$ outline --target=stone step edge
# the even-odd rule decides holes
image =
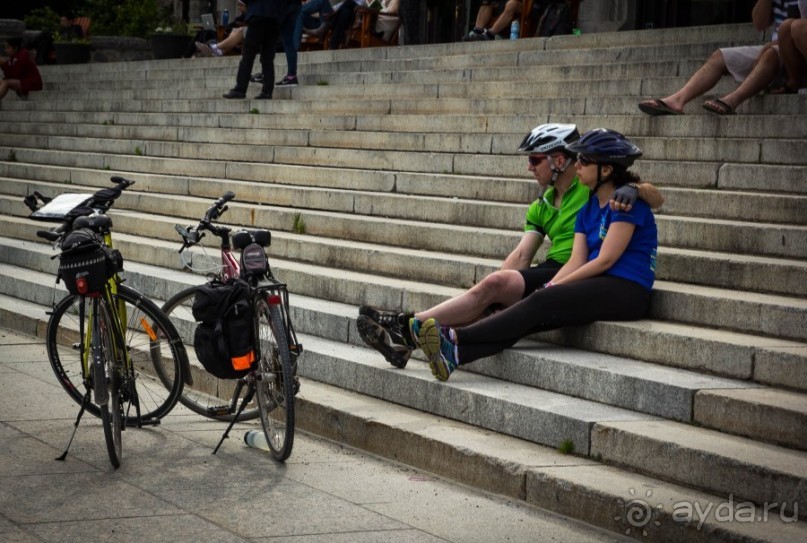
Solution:
[[[382,221],[396,224],[464,231],[472,229],[493,234],[518,235],[518,231],[510,227],[469,224],[459,224],[455,222],[427,223],[406,217],[390,217],[379,215],[368,215],[352,212],[285,205],[277,205],[251,201],[240,200],[231,204],[232,209],[254,208],[255,204],[260,204],[262,208],[292,213],[306,213],[310,216],[333,216],[373,222]],[[471,198],[460,198],[440,195],[430,196],[414,193],[404,193],[355,189],[345,189],[337,192],[361,196],[408,200],[419,200],[456,205],[482,205],[481,201]],[[698,225],[741,226],[747,224],[738,220],[722,219],[707,217],[658,214],[656,219],[670,225],[675,221]],[[772,223],[756,222],[752,227],[762,231],[770,229],[798,233],[807,232],[807,224]],[[732,253],[709,248],[683,246],[665,246],[678,252],[705,253],[730,258]],[[290,190],[313,193],[326,194],[334,190],[329,187],[315,187],[277,183],[267,183]],[[0,199],[12,202],[19,198],[19,212],[8,215],[24,219],[27,215],[21,195],[0,193]],[[803,259],[793,256],[761,255],[750,255],[759,263],[763,257],[775,261],[803,263]],[[0,177],[0,180],[7,179],[29,186],[33,183],[42,186],[64,186],[64,183]],[[230,179],[216,179],[199,176],[176,176],[181,178],[220,182],[230,181],[236,184],[247,184],[253,182]],[[119,205],[114,209],[119,212],[134,215],[141,214],[153,217],[153,213]],[[496,206],[513,209],[514,214],[527,207],[523,204],[507,202],[496,202]],[[69,192],[94,192],[98,187],[87,185],[71,185]],[[184,198],[208,202],[214,200],[210,196],[193,194],[178,194]],[[126,192],[139,197],[148,196],[164,197],[178,196],[173,194],[156,194],[140,191]],[[179,220],[196,222],[193,217],[167,217],[166,220]],[[359,240],[343,240],[371,243]]]
[[[726,503],[726,497],[712,495],[598,463],[588,459],[562,454],[552,449],[399,406],[303,378],[296,406],[296,423],[298,429],[489,492],[501,495],[578,519],[617,533],[644,530],[656,540],[680,540],[681,531],[686,530],[688,538],[700,534],[720,537],[712,540],[735,541],[803,541],[807,534],[799,524],[788,524],[773,515],[763,531],[755,529],[756,525],[741,523],[719,524],[712,514],[703,520],[698,516],[693,504],[705,504],[697,511],[715,511],[707,504]],[[21,310],[11,313],[5,304],[0,304],[0,326],[43,339],[47,316],[41,306],[15,301]],[[656,509],[654,518],[646,523],[629,522],[629,505],[637,499],[648,499],[645,489],[655,491],[657,497],[674,496],[665,500],[693,513],[686,523],[674,520],[668,510]],[[763,512],[756,506],[752,518]]]
[[[44,123],[37,121],[10,121],[0,120],[0,126],[5,134],[13,134],[18,136],[97,140],[101,141],[140,140],[146,143],[153,141],[160,143],[209,144],[207,139],[179,139],[180,133],[195,130],[223,130],[215,127],[148,125],[138,124],[110,124],[87,122],[71,122],[64,126],[76,128],[68,133],[58,133],[54,125],[46,125],[43,131],[39,129]],[[698,136],[666,136],[640,135],[633,138],[641,142],[657,143],[694,142],[700,144],[717,140],[726,144],[750,143],[761,146],[767,140],[772,138],[759,136],[751,137],[726,136],[717,138]],[[318,127],[308,128],[272,128],[272,131],[284,134],[311,134],[315,135],[339,133],[399,138],[413,138],[414,133],[389,130],[324,128]],[[137,136],[109,134],[103,135],[95,133],[95,129],[113,132],[121,128],[136,132],[140,130],[174,131],[174,134]],[[509,139],[516,140],[522,136],[521,132],[487,132],[478,134],[479,137],[495,139]],[[224,146],[267,145],[266,143],[254,143],[247,141],[232,142],[223,141],[215,144]],[[451,136],[455,137],[463,135],[452,131],[435,131],[425,134],[430,137]],[[378,147],[334,147],[329,149],[371,150],[386,149],[387,145],[378,144]],[[778,143],[795,144],[803,140],[796,136],[775,138]],[[227,128],[229,132],[239,135],[250,134],[255,128]],[[504,155],[516,158],[522,156],[513,150],[508,152],[502,151],[490,151],[490,155]],[[416,149],[412,152],[435,152]],[[294,146],[289,144],[267,144],[274,145]],[[304,147],[316,147],[309,143]],[[465,152],[469,154],[478,154],[478,152]],[[803,165],[797,164],[790,164],[798,167]]]

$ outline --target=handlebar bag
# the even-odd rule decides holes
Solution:
[[[77,295],[94,296],[101,292],[109,278],[122,269],[122,257],[119,252],[108,248],[96,234],[88,229],[82,228],[69,233],[64,237],[62,241],[58,276],[63,280],[68,291],[72,294]]]

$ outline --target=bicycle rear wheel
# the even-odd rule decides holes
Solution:
[[[196,358],[193,349],[188,349],[193,385],[185,385],[179,402],[198,414],[213,419],[228,422],[233,420],[235,412],[231,405],[237,381],[232,379],[219,379],[206,371]],[[196,323],[191,310],[197,287],[190,287],[176,294],[163,305],[162,310],[177,330],[185,345],[193,345]],[[239,420],[249,420],[259,416],[257,402],[253,399],[239,416]],[[242,393],[246,393],[247,387],[242,387]]]
[[[279,461],[283,461],[289,457],[293,446],[295,422],[294,407],[294,378],[286,325],[278,305],[268,303],[265,294],[259,294],[255,300],[255,310],[257,325],[257,337],[260,349],[260,358],[258,362],[259,375],[256,384],[256,394],[264,433],[272,455]]]
[[[152,422],[166,416],[177,402],[183,387],[183,367],[187,367],[187,355],[177,332],[155,304],[136,291],[120,284],[117,293],[112,299],[126,311],[125,337],[120,338],[128,353],[133,366],[123,373],[128,376],[123,382],[126,403],[124,415],[124,424],[135,425],[141,422]],[[91,298],[69,295],[56,304],[48,322],[46,341],[49,359],[53,370],[63,388],[75,402],[82,405],[84,388],[89,382],[83,372],[82,356],[87,356],[85,343],[88,332]],[[86,409],[95,416],[100,418],[100,410],[96,404],[90,404]],[[84,315],[83,327],[79,315]],[[80,330],[84,331],[85,337],[80,336]],[[79,312],[83,303],[84,311]]]
[[[122,434],[121,374],[122,366],[119,343],[115,339],[115,329],[114,320],[110,314],[110,309],[104,301],[97,299],[97,327],[93,333],[93,364],[99,364],[100,371],[94,373],[93,386],[96,390],[100,387],[106,388],[105,395],[108,401],[99,407],[109,458],[112,465],[116,469],[120,466],[122,458]]]

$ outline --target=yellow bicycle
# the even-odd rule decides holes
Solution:
[[[36,233],[61,248],[58,280],[63,281],[69,293],[54,305],[47,325],[46,340],[50,364],[61,385],[81,407],[66,449],[59,459],[65,459],[84,411],[88,411],[102,420],[109,457],[114,468],[119,467],[122,455],[121,432],[129,425],[139,427],[157,424],[176,404],[189,375],[187,354],[177,331],[158,306],[139,292],[125,285],[118,272],[122,270],[123,260],[119,252],[112,248],[112,219],[105,214],[122,192],[134,182],[119,177],[112,177],[115,187],[102,189],[91,195],[76,194],[47,198],[38,193],[25,198],[25,202],[33,212],[30,218],[63,223],[58,229]]]

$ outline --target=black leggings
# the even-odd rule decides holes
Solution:
[[[648,308],[651,293],[637,282],[612,276],[602,275],[565,285],[560,285],[545,289],[541,288],[510,307],[475,323],[455,330],[458,345],[459,363],[466,364],[498,353],[512,346],[520,339],[529,334],[569,326],[583,325],[602,320],[635,320],[643,318]]]

